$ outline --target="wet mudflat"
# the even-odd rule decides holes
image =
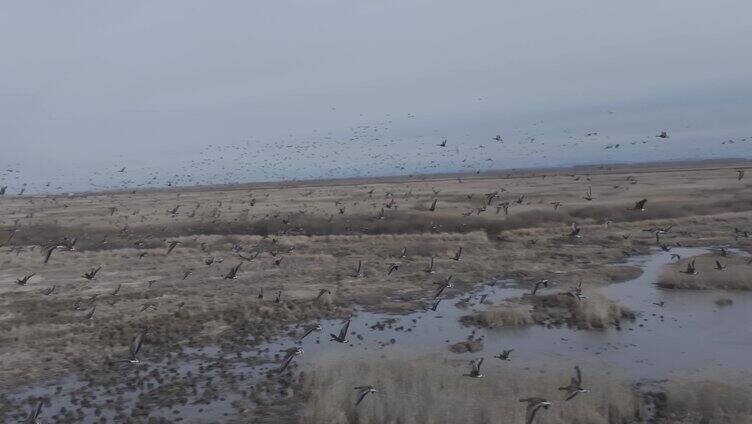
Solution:
[[[51,422],[109,422],[116,421],[221,422],[230,421],[250,409],[258,399],[284,397],[286,388],[277,381],[277,370],[286,350],[300,345],[305,352],[293,362],[293,370],[305,372],[327,362],[357,360],[375,352],[415,356],[434,355],[462,359],[497,355],[504,349],[514,349],[510,366],[522,368],[548,361],[598,361],[632,380],[656,380],[701,373],[728,373],[752,370],[746,354],[752,346],[752,331],[748,324],[752,315],[752,293],[742,292],[663,290],[653,284],[661,267],[672,260],[668,252],[655,252],[651,255],[630,258],[628,264],[640,267],[644,273],[638,278],[600,288],[607,297],[638,313],[634,322],[624,322],[617,328],[584,331],[563,327],[533,325],[513,328],[482,329],[465,325],[459,320],[462,316],[508,299],[518,298],[528,292],[509,280],[491,281],[474,291],[443,300],[435,311],[428,309],[401,315],[380,314],[358,311],[352,317],[347,344],[329,341],[329,333],[337,334],[342,326],[342,319],[320,321],[321,331],[315,331],[301,341],[284,336],[270,343],[255,344],[248,339],[249,348],[241,351],[219,347],[185,348],[162,359],[146,356],[141,364],[121,363],[113,365],[114,372],[107,384],[91,384],[73,376],[4,395],[0,413],[4,422],[24,418],[30,405],[29,399],[46,398],[44,417]],[[482,351],[455,353],[449,349],[450,345],[469,338],[482,343]],[[705,253],[704,249],[676,248],[671,251],[686,257]],[[732,298],[733,304],[726,306],[717,305],[718,298]],[[561,291],[567,288],[553,285],[547,291]],[[306,323],[293,331],[304,334]],[[485,304],[479,304],[485,294]]]

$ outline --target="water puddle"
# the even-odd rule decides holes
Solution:
[[[313,332],[301,341],[285,339],[257,346],[240,354],[224,352],[218,348],[185,349],[161,362],[137,366],[125,364],[123,381],[114,386],[90,387],[78,379],[72,378],[17,392],[2,399],[0,415],[4,422],[26,417],[30,398],[45,397],[52,403],[44,407],[44,417],[55,422],[80,422],[84,423],[121,421],[128,417],[160,417],[170,422],[221,422],[248,403],[251,385],[264,380],[269,372],[276,369],[284,356],[283,351],[300,345],[305,353],[295,358],[296,371],[310,369],[322,361],[360,359],[369,352],[400,353],[413,356],[436,353],[455,358],[491,357],[506,349],[514,349],[511,358],[516,367],[526,367],[553,360],[600,361],[635,379],[659,379],[699,372],[752,371],[752,364],[746,356],[752,347],[752,293],[738,292],[663,290],[653,284],[662,266],[672,260],[669,253],[657,252],[649,256],[631,258],[626,264],[638,266],[645,272],[638,278],[602,288],[601,293],[640,314],[634,322],[624,322],[620,331],[614,329],[585,331],[568,328],[548,328],[541,326],[493,329],[469,328],[460,322],[460,317],[488,307],[479,303],[483,294],[493,303],[520,296],[528,290],[517,289],[511,281],[496,281],[473,293],[442,301],[436,311],[426,310],[400,316],[359,312],[352,319],[347,343],[330,342],[329,333],[339,334],[342,320],[327,320],[319,323],[323,329]],[[449,351],[450,345],[472,335],[483,340],[484,348],[481,352],[457,354]],[[683,257],[706,253],[705,249],[676,248],[671,251]],[[721,297],[733,298],[733,305],[723,308],[714,302]],[[311,322],[296,329],[303,334]]]

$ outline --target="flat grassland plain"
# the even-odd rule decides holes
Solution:
[[[452,276],[452,284],[441,296],[455,299],[491,280],[509,279],[525,290],[541,279],[552,280],[548,295],[581,284],[585,291],[637,277],[641,269],[621,263],[626,257],[679,247],[729,248],[739,255],[752,252],[752,175],[739,180],[737,171],[752,164],[742,161],[544,170],[520,172],[186,188],[68,195],[0,198],[0,385],[6,394],[72,376],[103,387],[133,378],[134,372],[112,364],[130,358],[129,346],[136,335],[146,332],[139,356],[144,364],[166,361],[185,349],[215,346],[238,355],[258,344],[300,336],[300,325],[324,319],[344,319],[359,311],[402,314],[430,308],[440,284]],[[359,373],[343,370],[293,370],[266,376],[281,394],[254,395],[258,381],[219,422],[452,422],[451,410],[433,414],[387,414],[405,407],[397,391],[413,390],[402,386],[365,400],[363,409],[356,409],[352,397],[342,407],[322,393],[327,377]],[[749,399],[741,411],[730,405],[721,389],[706,389],[722,400],[702,406],[711,412],[692,411],[692,385],[675,388],[682,401],[656,396],[660,412],[644,413],[645,401],[620,382],[592,381],[603,394],[597,395],[600,414],[540,412],[535,422],[728,422],[750,422]],[[387,359],[380,371],[372,364],[363,366],[360,375],[400,375],[450,385],[446,368],[431,374],[428,359],[410,367],[411,358]],[[515,400],[504,409],[466,415],[471,422],[525,421],[525,405]],[[750,289],[752,268],[741,256],[725,260],[735,281],[718,288]],[[117,411],[110,420],[136,422],[160,420],[141,402],[132,410]],[[584,331],[602,331],[611,319],[628,319],[628,314],[605,305],[605,315],[596,317],[596,325],[568,322]],[[457,408],[481,409],[478,402],[491,402],[500,391],[462,388],[475,394],[472,402],[459,395]],[[672,286],[694,288],[682,273],[688,257],[662,273]],[[76,422],[75,417],[50,409],[55,400],[42,396],[48,417],[58,413],[58,422]],[[15,417],[18,402],[2,394],[0,413]],[[514,325],[551,322],[527,313]],[[457,369],[461,388],[474,382],[461,375],[470,369],[462,364]],[[524,387],[519,370],[507,378]],[[523,307],[537,308],[518,299],[511,314]],[[354,396],[349,379],[344,385],[343,395]],[[198,414],[181,418],[186,422],[203,422]],[[569,365],[560,379],[551,385],[568,382]],[[507,314],[495,304],[493,308],[503,322]],[[380,409],[367,404],[379,402],[395,402]],[[537,373],[528,384],[545,384]],[[267,359],[275,365],[283,358],[270,354]],[[90,280],[82,275],[102,267]],[[47,248],[57,246],[45,264]],[[705,270],[714,262],[700,258]],[[645,198],[644,209],[634,206]],[[426,272],[433,257],[433,273]],[[230,269],[241,264],[235,276]]]

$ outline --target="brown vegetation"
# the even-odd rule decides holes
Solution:
[[[339,424],[350,423],[368,424],[411,423],[419,424],[460,423],[523,423],[525,419],[525,404],[518,401],[521,397],[544,396],[554,403],[549,410],[541,410],[539,422],[549,424],[596,424],[611,423],[618,424],[641,423],[644,416],[639,395],[628,386],[603,373],[587,372],[584,377],[592,392],[565,403],[561,392],[557,390],[557,382],[568,383],[572,372],[571,366],[562,365],[553,369],[521,371],[498,365],[490,359],[486,359],[482,370],[486,378],[478,379],[463,377],[469,371],[469,364],[448,362],[434,358],[421,358],[413,359],[390,358],[365,360],[343,366],[339,363],[321,367],[307,375],[304,383],[307,399],[302,422]],[[375,386],[380,393],[370,395],[356,408],[356,392],[353,387],[370,384]]]

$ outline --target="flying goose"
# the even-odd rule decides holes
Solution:
[[[556,201],[554,202],[550,202],[550,203],[553,207],[554,210],[558,210],[562,203],[560,201]]]
[[[97,268],[93,268],[88,271],[89,272],[84,272],[81,276],[87,279],[88,280],[93,280],[97,275],[97,274],[102,267],[101,265]]]
[[[669,138],[667,131],[662,131],[657,135],[656,136],[657,138],[661,138],[665,139]]]
[[[52,245],[48,247],[47,247],[45,251],[44,265],[45,263],[46,265],[49,261],[53,252],[61,246],[58,245]]]
[[[475,378],[483,378],[484,376],[481,372],[481,366],[484,360],[484,358],[480,357],[477,361],[473,361],[471,364],[472,368],[469,374],[464,374],[464,376]]]
[[[130,350],[131,358],[129,362],[137,364],[141,362],[138,358],[138,354],[143,344],[143,341],[146,334],[146,329],[135,336],[130,346]]]
[[[281,296],[282,290],[278,291],[275,298],[274,303],[280,303],[281,301]]]
[[[284,258],[284,256],[279,256],[279,257],[275,259],[273,263],[274,263],[275,266],[280,266],[280,265]]]
[[[459,261],[461,260],[462,248],[462,246],[461,245],[453,257],[451,257],[452,260]]]
[[[5,186],[0,186],[0,196],[4,196],[8,187],[7,185],[3,185]]]
[[[237,279],[237,274],[240,268],[243,263],[241,262],[236,265],[237,266],[232,267],[224,277],[224,279]]]
[[[402,259],[406,259],[407,257],[407,251],[406,247],[403,247],[400,254],[399,258]]]
[[[636,202],[634,207],[633,210],[642,211],[646,210],[645,209],[644,207],[647,201],[646,197],[641,200]]]
[[[687,264],[686,271],[685,269],[684,273],[692,275],[696,275],[697,273],[697,271],[695,267],[695,259],[691,259]]]
[[[320,324],[315,324],[317,325],[310,326],[306,331],[298,340],[299,344],[302,340],[313,332],[316,331],[322,331],[322,328]]]
[[[243,255],[241,252],[237,252],[236,255],[242,259],[246,260],[246,261],[250,262],[257,258],[260,255],[261,251],[259,250],[257,250],[254,255],[250,256],[251,255],[247,256]]]
[[[493,139],[494,140],[499,142],[503,142],[503,140],[501,136],[497,134]]]
[[[742,169],[740,169],[736,171],[738,175],[737,178],[738,181],[742,180],[745,174],[745,171]]]
[[[288,368],[292,361],[295,357],[303,354],[304,352],[302,348],[298,347],[297,348],[290,350],[283,361],[281,366],[279,370],[280,373],[284,371]]]
[[[434,266],[434,258],[432,257],[430,257],[428,268],[424,270],[427,273],[432,274],[436,272],[433,270]]]
[[[453,275],[451,275],[447,277],[447,279],[442,283],[433,283],[435,284],[439,284],[439,287],[436,292],[434,298],[435,299],[439,298],[447,288],[453,288],[453,284],[451,281],[453,277]]]
[[[43,294],[47,296],[51,295],[55,289],[56,287],[57,286],[53,284],[50,288],[43,290],[42,293]]]
[[[320,289],[318,294],[316,298],[317,300],[321,298],[324,294],[327,294],[331,295],[331,291],[327,289]]]
[[[432,305],[430,309],[435,312],[436,311],[437,311],[438,306],[442,299],[441,298],[437,298]]]
[[[512,351],[513,353],[514,349],[506,349],[508,350],[503,350],[501,354],[495,356],[495,358],[497,358],[504,361],[508,361],[510,360],[509,357]]]
[[[372,393],[374,394],[378,392],[378,391],[375,387],[371,385],[366,385],[368,386],[360,386],[353,388],[358,391],[358,399],[355,405],[356,406],[358,406],[364,399],[367,395]]]
[[[34,273],[32,273],[20,278],[17,279],[17,284],[24,286],[28,285],[29,280],[36,274]]]
[[[671,256],[671,260],[677,259],[677,262],[681,260],[681,255],[674,253],[672,253]]]
[[[358,264],[354,275],[352,276],[357,278],[365,276],[362,264],[362,260],[358,260]]]
[[[580,229],[577,224],[576,222],[573,222],[571,226],[571,231],[568,236],[571,238],[581,238],[580,233]]]
[[[593,200],[592,193],[592,188],[593,187],[589,186],[586,195],[582,198],[588,201],[592,201]]]
[[[442,142],[439,144],[437,145],[440,147],[446,147],[447,141],[447,140],[445,137]]]
[[[519,399],[520,402],[527,402],[526,415],[526,424],[532,424],[534,420],[536,414],[541,408],[548,409],[551,404],[552,403],[543,398],[533,397],[535,398],[527,398]]]
[[[87,313],[85,318],[88,320],[90,320],[93,318],[96,308],[96,306],[93,306],[91,310]]]
[[[531,293],[532,296],[535,296],[541,285],[547,288],[548,288],[548,286],[549,280],[545,279],[536,282],[533,287]]]
[[[522,204],[526,196],[527,195],[523,194],[521,196],[520,194],[515,202],[518,204]]]
[[[664,307],[665,305],[665,301],[661,301],[657,302],[653,302],[653,305],[655,305],[659,307]]]
[[[433,212],[434,211],[436,210],[437,199],[434,199],[432,202],[431,206],[429,207],[429,211]]]
[[[717,270],[721,270],[721,271],[726,269],[727,265],[721,264],[720,261],[716,260],[715,265],[715,269]]]
[[[111,294],[113,296],[117,295],[121,289],[122,285],[122,283],[119,283],[117,287]]]
[[[169,255],[175,248],[177,246],[183,243],[179,241],[170,241],[168,247],[166,254],[167,255]]]
[[[392,275],[391,274],[399,269],[399,264],[395,263],[391,263],[388,270],[387,275],[388,276]]]
[[[331,337],[330,341],[335,341],[339,343],[346,343],[348,342],[347,338],[347,334],[350,323],[350,320],[348,319],[340,330],[339,335],[331,334],[330,332],[330,337]]]
[[[559,387],[558,390],[567,392],[567,396],[564,401],[568,401],[572,399],[576,396],[581,393],[588,393],[590,389],[584,389],[582,386],[582,379],[581,372],[579,366],[574,366],[576,374],[573,378],[572,376],[569,386]]]
[[[41,424],[39,417],[41,413],[43,405],[43,401],[40,397],[37,402],[35,406],[31,409],[29,414],[25,421],[26,423],[33,424]]]

